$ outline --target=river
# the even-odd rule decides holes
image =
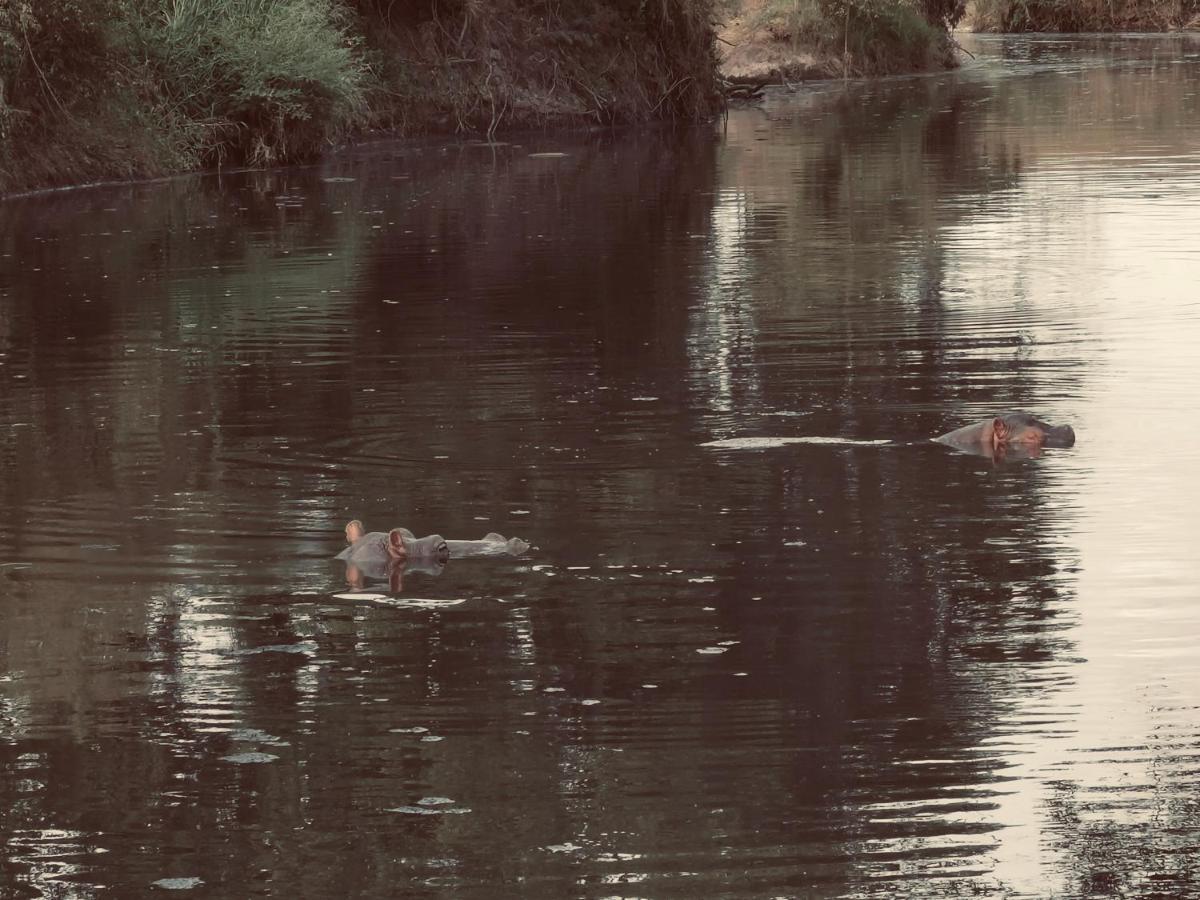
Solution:
[[[15,897],[771,898],[1200,896],[1200,552],[1200,366],[1200,38],[971,37],[972,60],[955,74],[772,89],[764,103],[699,130],[521,136],[504,143],[368,143],[309,168],[219,174],[8,199],[0,213],[0,894]],[[349,519],[464,539],[495,530],[533,543],[521,559],[468,559],[351,592],[337,554]],[[928,437],[1009,408],[1075,426],[1075,448],[995,461],[931,444]]]

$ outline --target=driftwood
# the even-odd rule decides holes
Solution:
[[[722,92],[726,100],[755,101],[762,99],[768,81],[733,81],[722,78],[719,83]]]

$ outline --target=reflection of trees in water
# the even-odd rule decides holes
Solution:
[[[739,203],[742,238],[727,256],[737,262],[722,281],[739,285],[741,317],[749,319],[736,345],[741,356],[755,361],[740,367],[784,375],[767,380],[756,400],[740,409],[744,413],[786,410],[812,413],[812,433],[866,437],[915,435],[912,410],[929,411],[932,391],[953,391],[943,310],[944,252],[939,230],[960,221],[1016,183],[1017,172],[1006,156],[988,150],[986,131],[986,84],[922,79],[881,87],[864,86],[779,101],[764,114],[747,112],[733,117],[723,157],[720,203]],[[718,289],[707,303],[717,317],[730,292]],[[712,378],[711,360],[700,356],[695,367],[696,378]],[[773,339],[760,349],[754,331],[768,333]]]
[[[651,415],[664,404],[678,405],[681,390],[673,378],[683,354],[682,329],[694,280],[695,234],[706,233],[713,144],[694,134],[647,133],[575,147],[562,159],[528,159],[528,148],[511,149],[484,166],[473,155],[448,165],[443,160],[416,161],[412,179],[428,191],[405,215],[406,229],[436,237],[415,252],[375,255],[366,277],[369,286],[356,308],[357,380],[375,387],[375,394],[351,396],[347,415],[373,427],[360,432],[369,443],[387,432],[453,461],[453,480],[414,464],[414,483],[389,485],[403,507],[438,516],[437,528],[449,534],[477,528],[469,512],[495,513],[476,506],[482,497],[500,498],[517,507],[538,503],[550,520],[542,526],[571,537],[574,547],[595,547],[608,541],[598,508],[627,510],[677,488],[678,472],[644,464],[675,424]],[[452,427],[439,427],[430,411],[456,410]],[[377,302],[403,286],[401,307]]]
[[[208,526],[213,509],[163,499],[221,490],[241,476],[228,456],[234,444],[268,452],[289,417],[306,415],[311,431],[330,433],[345,378],[314,379],[305,391],[296,391],[297,361],[328,360],[327,375],[337,372],[336,351],[347,346],[343,333],[319,315],[328,290],[343,285],[348,265],[340,258],[325,266],[303,266],[333,240],[331,206],[310,199],[305,210],[282,206],[280,198],[319,195],[308,174],[280,172],[246,176],[229,192],[215,179],[189,179],[170,186],[136,185],[14,203],[5,210],[23,221],[2,230],[5,251],[25,265],[7,272],[5,288],[14,299],[1,311],[10,367],[29,377],[11,396],[5,412],[37,426],[0,435],[0,450],[11,455],[24,477],[4,482],[8,537],[20,548],[37,529],[47,499],[72,495],[95,499],[57,512],[61,524],[100,539],[111,525],[103,511],[110,495],[120,498],[120,513],[142,545],[163,547],[195,526]],[[310,478],[289,482],[280,493],[308,494],[318,485]],[[299,265],[288,266],[289,250],[303,256]],[[192,547],[192,559],[204,559],[204,549]],[[277,520],[274,509],[263,508],[267,521]],[[330,415],[311,415],[314,405]]]

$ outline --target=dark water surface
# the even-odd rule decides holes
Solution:
[[[949,76],[813,86],[690,133],[528,138],[509,146],[373,144],[311,168],[67,192],[3,203],[0,226],[0,894],[7,897],[133,897],[182,890],[195,897],[1079,897],[1200,895],[1200,475],[1200,38],[977,39],[978,61]],[[466,539],[494,530],[535,544],[526,559],[465,560],[350,599],[335,555],[350,517]],[[926,437],[1008,407],[1075,424],[1076,448],[998,464],[926,443]],[[740,437],[842,438],[733,449],[700,445]]]

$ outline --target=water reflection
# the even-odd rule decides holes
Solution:
[[[369,145],[317,169],[251,173],[56,195],[4,204],[0,232],[0,620],[0,751],[5,890],[19,896],[141,895],[156,886],[207,895],[394,896],[399,886],[433,895],[1088,896],[1191,890],[1189,780],[1195,746],[1192,586],[1196,379],[1188,360],[1200,319],[1190,287],[1197,257],[1195,48],[1189,39],[994,39],[979,41],[980,63],[950,77],[816,87],[731,116],[728,131],[594,136],[498,146]],[[355,516],[444,534],[519,533],[536,544],[528,560],[456,560],[437,576],[411,571],[394,590],[345,591],[341,525]],[[1012,407],[1076,425],[1078,445],[998,465],[928,443],[949,428]]]

